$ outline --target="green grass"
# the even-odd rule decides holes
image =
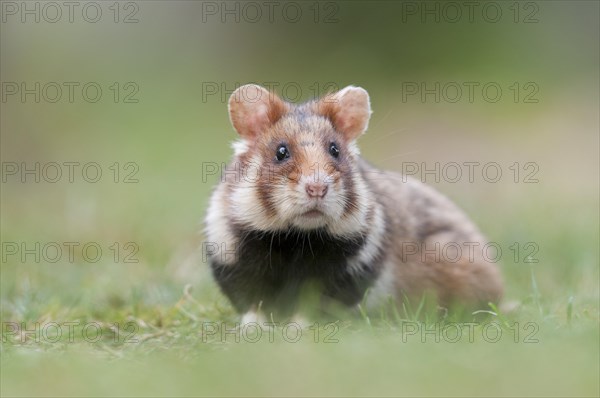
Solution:
[[[303,329],[299,342],[294,341],[294,328],[285,337],[283,327],[266,330],[256,342],[250,330],[236,332],[237,315],[216,288],[193,245],[186,245],[173,263],[164,268],[141,262],[137,264],[4,264],[2,272],[2,321],[25,322],[30,330],[37,324],[80,322],[73,330],[74,342],[68,341],[68,332],[59,339],[41,333],[24,336],[5,333],[2,345],[2,395],[7,396],[124,396],[201,395],[240,396],[247,395],[426,396],[594,396],[598,394],[598,313],[597,266],[590,262],[560,264],[563,258],[577,258],[563,249],[590,251],[584,245],[593,245],[594,236],[572,230],[564,231],[572,240],[548,230],[536,233],[544,255],[539,264],[504,264],[508,299],[521,304],[508,314],[492,306],[488,311],[457,320],[415,302],[398,308],[388,304],[380,311],[341,314],[338,320],[319,320],[320,328]],[[141,255],[159,259],[164,248],[142,248]],[[86,339],[81,335],[85,324],[98,325],[102,332],[97,342],[95,325]],[[501,236],[500,242],[510,242],[510,236]],[[531,210],[531,221],[540,216]]]

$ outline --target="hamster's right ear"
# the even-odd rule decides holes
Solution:
[[[229,100],[229,114],[233,126],[241,137],[245,139],[252,140],[277,121],[288,111],[288,105],[275,94],[258,85],[249,84],[240,87],[233,92]]]

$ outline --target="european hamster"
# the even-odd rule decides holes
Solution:
[[[233,144],[235,154],[233,160],[222,172],[222,178],[212,195],[205,222],[207,241],[214,243],[208,257],[213,275],[222,291],[245,320],[271,314],[289,316],[294,314],[301,290],[308,282],[318,286],[321,297],[351,307],[359,304],[368,288],[367,303],[391,296],[400,301],[406,297],[418,297],[431,290],[442,306],[457,302],[475,307],[498,301],[502,294],[502,282],[498,267],[483,258],[480,252],[486,241],[468,217],[446,197],[421,182],[393,172],[379,170],[361,158],[356,140],[367,129],[371,113],[369,94],[363,88],[350,86],[317,100],[299,105],[290,104],[258,85],[246,85],[237,89],[229,98],[229,113],[232,124],[241,139]]]

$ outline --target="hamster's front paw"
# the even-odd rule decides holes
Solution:
[[[242,327],[252,323],[255,323],[262,327],[267,321],[266,317],[261,312],[253,311],[248,311],[242,316],[241,321],[241,325]]]

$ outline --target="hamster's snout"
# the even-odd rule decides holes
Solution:
[[[326,183],[316,182],[309,182],[311,183],[306,183],[305,188],[307,193],[310,198],[324,198],[328,190],[328,186]]]

